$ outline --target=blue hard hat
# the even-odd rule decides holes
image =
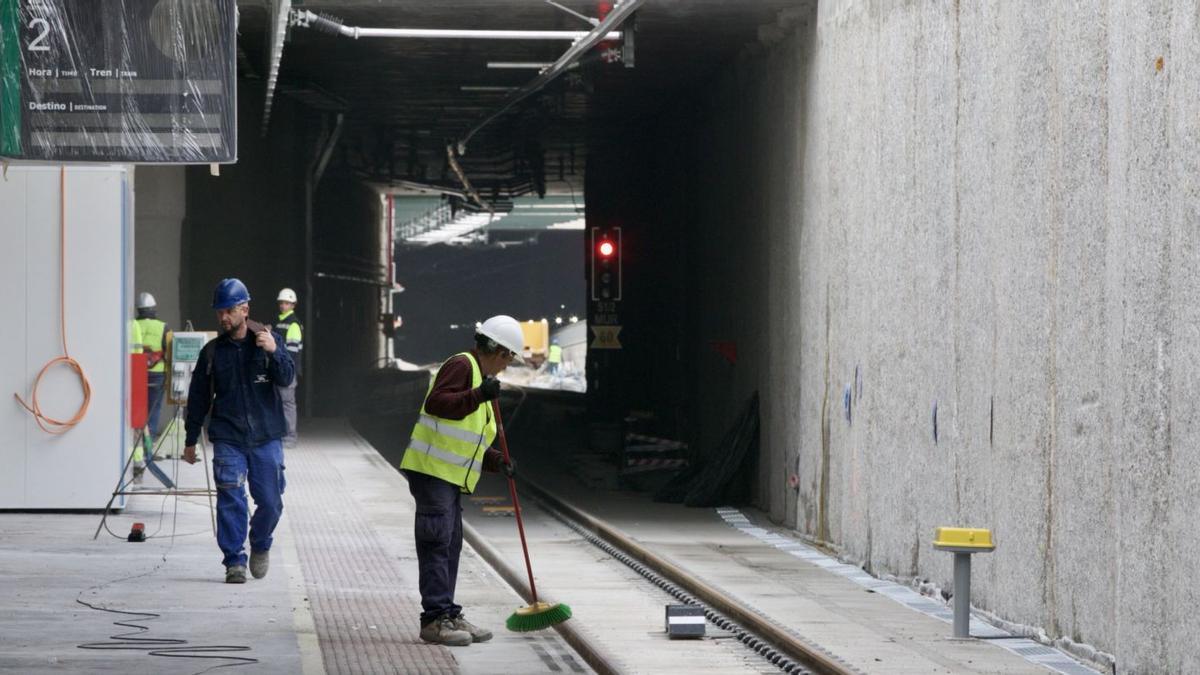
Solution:
[[[228,278],[221,281],[214,290],[212,308],[217,310],[230,308],[250,301],[250,296],[247,287],[237,278]]]

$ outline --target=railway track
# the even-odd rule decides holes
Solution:
[[[584,512],[551,491],[524,478],[519,483],[522,493],[533,498],[522,510],[539,509],[561,523],[614,560],[630,568],[650,584],[682,603],[701,607],[709,623],[737,639],[749,653],[760,659],[766,671],[823,675],[849,675],[858,673],[825,650],[750,608],[727,593],[683,569],[600,518]],[[632,670],[620,655],[591,637],[577,618],[555,627],[563,638],[598,673],[624,675]],[[465,537],[481,556],[527,601],[530,595],[524,572],[509,565],[502,553],[475,528],[465,523]]]

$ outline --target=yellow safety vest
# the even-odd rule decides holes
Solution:
[[[560,363],[562,359],[562,348],[558,345],[553,345],[549,347],[548,361],[551,363]]]
[[[497,425],[489,403],[479,404],[476,410],[461,420],[450,420],[430,415],[423,405],[400,468],[430,475],[459,486],[463,493],[472,493],[481,475],[483,456],[497,434]],[[470,353],[465,352],[457,356],[467,356],[472,368],[472,388],[480,387],[483,380],[479,365]],[[435,377],[427,390],[426,403],[435,381]]]
[[[137,320],[132,320],[129,326],[129,346],[131,354],[139,354],[143,353],[143,339],[141,329]]]
[[[156,319],[145,318],[136,320],[141,329],[144,347],[153,352],[162,352],[164,348],[165,322]],[[148,372],[157,373],[165,372],[165,358],[147,370]]]

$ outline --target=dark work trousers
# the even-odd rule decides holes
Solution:
[[[421,626],[425,625],[444,615],[457,618],[463,608],[454,603],[454,598],[463,537],[462,522],[461,493],[459,487],[441,479],[414,471],[405,471],[411,493],[416,503],[414,530],[419,568],[419,588],[422,601]]]

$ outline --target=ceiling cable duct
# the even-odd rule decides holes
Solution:
[[[539,74],[536,78],[513,93],[501,108],[489,115],[468,131],[457,143],[455,149],[459,155],[465,155],[467,144],[478,131],[520,102],[539,91],[564,72],[587,52],[603,41],[619,39],[620,32],[613,32],[643,4],[646,0],[626,0],[618,3],[599,25],[578,40],[554,63]],[[612,35],[619,36],[613,39]]]
[[[447,145],[447,159],[451,168],[463,186],[466,192],[474,202],[482,208],[487,210],[494,215],[495,211],[493,206],[483,200],[468,179],[458,162],[452,146]]]
[[[267,33],[267,64],[265,102],[261,130],[262,135],[266,136],[268,128],[281,61],[291,8],[291,0],[273,0],[270,5],[270,18]]]
[[[545,0],[545,2],[571,15],[576,17],[593,26],[599,26],[600,20],[596,18],[588,17],[565,6],[553,0]]]
[[[403,28],[367,28],[345,25],[329,17],[319,15],[309,10],[293,10],[291,14],[291,22],[293,26],[308,27],[321,32],[349,37],[356,39],[368,37],[428,39],[481,39],[504,40],[552,40],[575,41],[586,38],[592,33],[584,31],[445,29]],[[621,40],[621,32],[613,32],[605,35],[603,39],[612,40]]]

